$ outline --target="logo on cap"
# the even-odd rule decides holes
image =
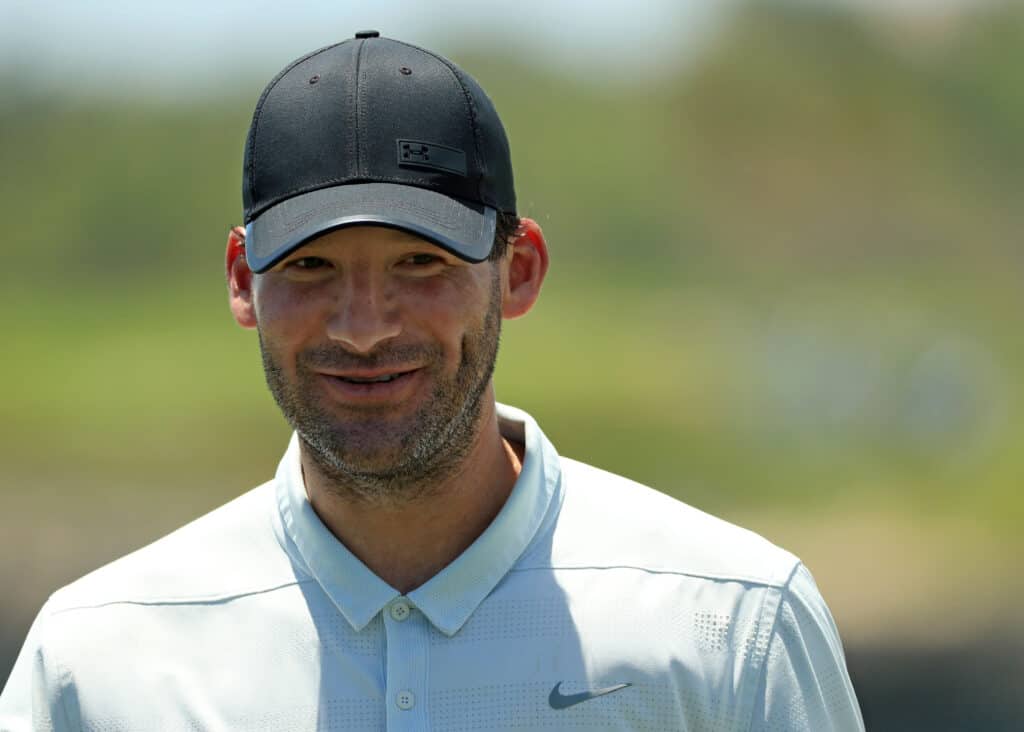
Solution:
[[[403,167],[434,169],[467,177],[466,155],[464,151],[434,143],[416,140],[400,139],[396,141],[398,146],[398,166]]]

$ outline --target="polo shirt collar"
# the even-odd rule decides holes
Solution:
[[[438,630],[447,635],[455,634],[522,555],[551,511],[557,511],[561,492],[561,479],[558,454],[527,412],[498,403],[497,410],[500,432],[507,438],[525,444],[525,456],[521,471],[505,504],[487,529],[455,560],[427,582],[407,595],[408,600],[417,607]],[[293,434],[290,444],[279,465],[275,480],[284,547],[295,561],[318,582],[353,628],[359,632],[389,603],[401,594],[376,575],[331,534],[312,508],[307,496],[301,470],[298,436]]]

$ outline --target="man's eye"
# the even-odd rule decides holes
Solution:
[[[289,264],[290,267],[294,267],[301,270],[312,270],[319,269],[327,265],[326,260],[322,258],[313,256],[309,256],[293,260]]]
[[[414,254],[406,258],[405,262],[415,266],[423,266],[433,264],[440,261],[440,258],[435,255],[426,253],[420,253],[418,254]]]

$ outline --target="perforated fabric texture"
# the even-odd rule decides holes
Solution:
[[[484,603],[456,635],[449,637],[432,627],[429,639],[432,646],[446,646],[498,641],[533,640],[541,639],[554,640],[570,634],[574,629],[572,619],[566,610],[564,599],[551,597],[508,601],[500,604]]]
[[[841,642],[830,616],[822,616],[824,606],[810,572],[800,564],[784,594],[773,633],[769,643],[764,679],[754,708],[751,732],[859,732],[864,726],[843,658]]]
[[[384,717],[382,700],[360,699],[332,699],[315,706],[277,709],[271,712],[238,715],[228,720],[223,720],[226,729],[250,730],[254,732],[267,732],[283,730],[376,730],[384,728]],[[210,729],[210,720],[183,720],[179,718],[170,719],[155,715],[147,719],[116,717],[91,717],[83,720],[80,728],[82,732],[163,732],[170,729],[186,732],[205,732]]]
[[[684,711],[675,690],[666,684],[654,684],[607,695],[563,710],[556,710],[545,704],[538,704],[536,700],[547,698],[551,690],[561,679],[552,678],[517,684],[485,685],[464,689],[453,689],[431,695],[431,704],[435,728],[457,732],[475,732],[481,730],[555,730],[572,729],[595,730],[679,730]],[[579,683],[562,683],[561,691],[567,694],[583,691],[588,687]],[[709,726],[702,724],[692,728],[714,732],[731,732],[736,726]]]

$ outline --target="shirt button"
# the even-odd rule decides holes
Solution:
[[[410,605],[403,600],[399,600],[390,605],[390,614],[393,619],[400,622],[405,620],[410,616],[411,610]]]
[[[396,703],[399,708],[403,710],[409,710],[413,708],[415,704],[415,695],[409,690],[399,691],[396,697]]]

